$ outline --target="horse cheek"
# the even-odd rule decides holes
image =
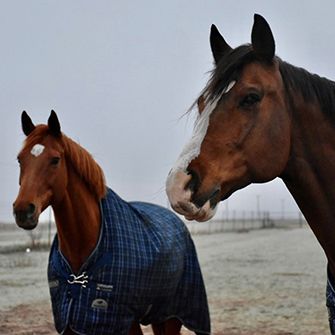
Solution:
[[[67,190],[68,178],[68,176],[66,172],[66,169],[62,166],[57,172],[52,181],[51,188],[53,194],[52,199],[53,199],[53,203],[60,203],[63,198],[64,197]]]
[[[266,119],[255,128],[250,140],[250,146],[248,149],[248,165],[252,178],[252,182],[268,182],[279,176],[285,168],[289,157],[290,139],[290,135],[288,119],[284,115],[280,115],[277,110],[272,113],[269,113]]]
[[[278,110],[276,110],[271,114],[273,114],[272,121],[268,125],[267,129],[268,129],[266,138],[267,140],[266,146],[266,150],[267,154],[265,152],[264,154],[267,159],[268,172],[269,174],[268,179],[271,180],[277,177],[282,173],[285,168],[287,164],[289,155],[290,147],[290,134],[289,121],[285,114]]]

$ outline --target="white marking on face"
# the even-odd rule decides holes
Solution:
[[[207,132],[210,116],[221,97],[221,95],[211,102],[207,102],[205,107],[201,114],[198,117],[196,121],[192,137],[188,143],[186,144],[181,153],[174,166],[170,172],[166,182],[166,191],[170,202],[173,208],[179,213],[185,215],[186,218],[191,219],[191,217],[200,211],[191,201],[192,194],[191,190],[185,188],[187,184],[191,179],[191,175],[187,174],[187,168],[191,161],[199,155],[202,142]]]
[[[46,147],[40,144],[37,144],[33,146],[30,152],[33,156],[38,157],[40,155],[41,155],[45,148]]]
[[[215,213],[217,208],[211,208],[209,200],[207,201],[203,207],[199,209],[196,205],[191,202],[192,192],[190,189],[186,189],[187,183],[191,180],[191,176],[188,174],[187,169],[192,160],[199,156],[202,143],[206,135],[208,128],[211,114],[215,109],[222,96],[228,93],[233,88],[237,81],[231,81],[217,98],[210,102],[208,98],[205,99],[205,107],[196,120],[194,128],[193,134],[190,140],[184,147],[175,164],[169,174],[166,183],[166,191],[170,202],[173,208],[179,213],[190,219],[195,219],[201,221],[205,221],[211,218]]]
[[[228,93],[232,89],[236,83],[236,81],[231,81],[218,97],[212,101],[205,100],[205,108],[201,113],[196,120],[192,137],[188,143],[184,147],[172,170],[172,171],[176,171],[180,170],[185,172],[188,166],[192,160],[199,156],[200,152],[201,145],[206,135],[209,124],[209,120],[212,113],[215,109],[219,101],[223,95]]]
[[[188,143],[184,147],[175,164],[172,170],[176,170],[176,171],[180,170],[185,172],[188,166],[192,160],[199,156],[200,152],[200,148],[208,129],[210,116],[216,107],[217,104],[221,97],[220,96],[211,102],[207,102],[205,107],[201,114],[196,119],[194,128],[192,136]]]
[[[223,91],[223,94],[227,94],[234,86],[236,83],[236,81],[231,81]]]

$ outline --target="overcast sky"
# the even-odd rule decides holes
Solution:
[[[52,108],[57,112],[63,131],[90,151],[104,170],[108,184],[125,199],[150,201],[166,205],[167,201],[164,188],[166,175],[189,137],[193,126],[193,118],[181,118],[206,83],[213,62],[208,40],[210,24],[215,23],[232,47],[249,41],[254,12],[260,13],[268,20],[276,41],[276,53],[284,60],[335,80],[335,25],[334,20],[335,2],[331,0],[302,2],[290,0],[273,1],[211,0],[128,1],[40,0],[0,0],[0,140],[1,146],[0,169],[0,221],[12,220],[11,205],[18,191],[18,168],[16,157],[24,139],[20,126],[21,111],[25,109],[36,123],[45,123]],[[286,211],[296,211],[297,207],[282,182],[278,180],[267,184],[251,186],[229,198],[229,210],[255,210],[258,195],[262,210],[281,211],[284,205]]]

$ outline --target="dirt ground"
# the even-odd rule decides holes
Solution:
[[[206,284],[211,313],[213,335],[318,335],[329,334],[325,304],[326,262],[323,253],[311,231],[308,227],[297,229],[270,229],[239,233],[227,233],[207,235],[198,235],[194,237]],[[10,334],[25,335],[56,334],[52,322],[46,277],[47,252],[32,252],[28,253],[0,254],[0,335]],[[187,330],[183,330],[183,335],[190,334]],[[146,328],[145,334],[152,333]]]

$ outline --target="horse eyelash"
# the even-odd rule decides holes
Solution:
[[[240,102],[239,105],[242,107],[250,107],[257,103],[261,100],[261,96],[259,94],[255,93],[250,93],[244,97]],[[251,101],[248,101],[248,99],[251,99]]]
[[[58,164],[60,160],[60,157],[54,157],[52,158],[50,163],[52,164],[50,165],[54,165],[54,166]]]

